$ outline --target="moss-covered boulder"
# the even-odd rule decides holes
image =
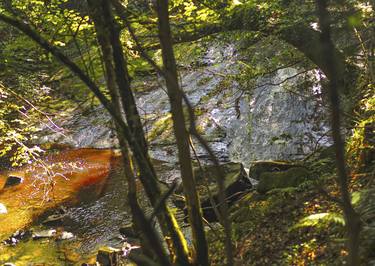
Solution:
[[[265,193],[273,189],[280,188],[295,187],[299,185],[309,178],[310,174],[306,168],[302,167],[294,167],[285,171],[279,172],[264,172],[260,175],[260,179],[256,190],[260,193]]]
[[[293,167],[299,166],[298,165],[298,164],[293,162],[281,161],[275,161],[269,160],[271,161],[257,161],[251,162],[250,166],[250,170],[249,174],[250,178],[252,178],[256,180],[259,180],[262,173],[267,172],[276,172],[285,171]]]

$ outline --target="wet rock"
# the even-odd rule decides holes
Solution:
[[[9,175],[5,183],[4,188],[10,187],[18,185],[22,183],[24,179],[21,177],[16,176],[12,175]]]
[[[263,194],[273,189],[280,188],[295,187],[299,185],[309,178],[310,174],[306,168],[300,167],[294,167],[282,172],[265,172],[260,175],[260,180],[257,189],[258,192]]]
[[[52,229],[39,231],[33,232],[32,236],[33,240],[43,239],[44,238],[52,238],[56,240],[65,240],[70,239],[74,237],[74,235],[70,232],[65,231],[60,228],[57,228],[57,231],[56,229]]]
[[[225,178],[224,187],[228,204],[230,205],[238,200],[252,188],[252,185],[244,168],[242,164],[238,163],[228,163],[221,166],[221,170],[224,172]],[[206,192],[204,197],[202,198],[201,203],[202,208],[204,217],[210,222],[213,221],[218,221],[216,216],[209,197],[208,193]],[[213,200],[217,205],[219,202],[219,190],[217,186],[216,179],[213,184],[209,186],[211,192],[213,196]],[[206,170],[208,180],[212,180],[213,176],[216,171],[215,167],[211,166]]]
[[[7,213],[7,209],[5,205],[1,203],[0,204],[0,214],[6,214]]]
[[[33,240],[36,240],[46,238],[50,238],[55,237],[57,233],[55,229],[51,229],[49,230],[45,230],[34,232],[33,232],[32,236]]]
[[[44,220],[42,222],[43,225],[54,226],[58,226],[62,224],[64,219],[66,216],[66,214],[54,214],[49,216]]]
[[[127,238],[138,238],[138,236],[133,227],[134,226],[130,224],[120,228],[119,231],[121,234],[122,235],[126,237]]]
[[[196,168],[195,173],[197,188],[201,197],[201,205],[205,219],[210,222],[217,221],[217,218],[208,193],[207,186],[211,193],[213,202],[219,204],[219,191],[216,180],[217,171],[215,166],[203,166],[202,169]],[[227,201],[230,205],[235,202],[251,189],[252,185],[242,164],[238,163],[227,163],[221,165],[220,171],[222,171],[225,177],[224,186]],[[181,198],[177,203],[180,205],[182,204]],[[184,212],[187,217],[187,211],[185,207]]]
[[[31,231],[29,230],[19,230],[14,233],[7,239],[2,242],[6,245],[14,246],[17,245],[20,241],[24,240],[28,240],[31,236]]]
[[[296,163],[283,161],[254,161],[256,162],[252,162],[250,168],[249,173],[249,177],[256,180],[259,180],[262,173],[267,172],[276,172],[285,171],[293,167],[299,166]]]
[[[57,240],[66,240],[74,238],[74,234],[70,232],[63,231],[57,234]]]
[[[102,266],[115,266],[119,264],[121,254],[121,250],[110,247],[101,247],[103,248],[99,249],[97,256],[97,263]]]

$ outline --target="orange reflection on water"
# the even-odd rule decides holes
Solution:
[[[10,171],[0,173],[0,202],[6,206],[8,214],[0,214],[0,239],[28,225],[37,217],[48,209],[55,207],[67,202],[74,203],[82,193],[91,193],[90,197],[97,195],[101,192],[105,184],[110,170],[117,161],[118,156],[111,150],[82,149],[64,151],[44,158],[42,162],[35,164],[26,166]],[[21,184],[7,188],[3,188],[6,178],[10,175],[22,177],[24,180]],[[81,191],[88,187],[92,187],[93,189]]]

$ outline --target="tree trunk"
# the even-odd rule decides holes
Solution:
[[[104,56],[110,57],[112,62],[107,72],[111,71],[113,73],[116,85],[112,94],[114,97],[120,114],[124,113],[129,127],[132,138],[126,138],[129,144],[139,167],[141,181],[153,207],[161,205],[160,210],[157,215],[161,227],[165,237],[171,237],[173,242],[174,251],[177,256],[177,261],[183,265],[189,265],[187,245],[178,226],[174,217],[164,202],[160,202],[161,193],[154,168],[149,157],[144,133],[140,117],[137,110],[133,94],[130,88],[130,79],[127,70],[127,64],[123,53],[119,34],[111,9],[109,1],[99,0],[88,0],[89,5],[97,9],[101,16],[103,25],[101,25],[101,33],[107,41],[103,49],[108,53]],[[150,230],[145,223],[143,217],[137,208],[137,203],[132,199],[130,203],[135,208],[134,211],[138,213],[138,218],[143,223],[142,227],[147,233]],[[120,138],[125,136],[120,128],[117,133]]]
[[[344,78],[340,76],[342,72],[338,69],[334,52],[335,48],[331,39],[330,28],[330,21],[327,9],[327,4],[325,0],[317,0],[317,5],[321,35],[322,48],[325,60],[325,64],[329,72],[331,73],[328,86],[331,109],[331,120],[332,134],[336,158],[337,177],[337,181],[339,185],[341,194],[342,206],[344,214],[348,236],[348,249],[349,253],[348,258],[348,264],[352,266],[356,266],[360,265],[359,250],[359,235],[361,227],[359,214],[355,211],[351,203],[351,199],[348,187],[349,182],[345,158],[345,144],[341,135],[340,128],[341,119],[340,108],[339,91],[345,86],[344,82]]]
[[[162,245],[162,242],[157,233],[150,224],[145,223],[145,217],[137,201],[137,194],[135,180],[135,173],[132,164],[128,146],[125,140],[126,138],[121,132],[119,124],[115,122],[117,134],[119,140],[122,153],[123,163],[126,178],[128,186],[128,200],[131,210],[133,223],[139,232],[144,253],[151,258],[155,256],[161,265],[169,265],[170,263]],[[105,33],[103,18],[99,8],[89,0],[90,17],[91,16],[94,22],[97,38],[102,51],[102,55],[104,63],[107,87],[109,91],[116,110],[119,114],[123,113],[121,98],[115,82],[115,73],[112,59],[112,50],[110,41],[108,37]]]
[[[159,36],[162,50],[162,55],[168,95],[171,107],[174,133],[176,139],[182,180],[184,192],[187,202],[189,221],[191,225],[193,238],[193,242],[196,253],[196,264],[201,265],[209,265],[208,250],[199,198],[196,190],[196,186],[194,178],[191,159],[188,132],[185,126],[185,119],[183,110],[181,89],[178,83],[178,77],[176,64],[173,49],[169,23],[168,0],[158,0],[156,6],[158,17]]]

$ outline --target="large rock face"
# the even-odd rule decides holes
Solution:
[[[195,108],[198,119],[197,124],[204,137],[208,140],[215,153],[221,161],[235,161],[244,163],[247,168],[248,161],[269,159],[276,160],[291,160],[300,158],[317,146],[325,145],[329,140],[323,136],[327,131],[320,113],[317,108],[320,103],[318,97],[314,93],[314,88],[301,89],[299,83],[299,78],[294,77],[298,69],[290,68],[281,69],[266,77],[260,78],[257,82],[256,88],[240,88],[235,78],[239,74],[238,53],[234,44],[227,45],[219,44],[208,46],[202,56],[196,60],[200,62],[197,67],[186,68],[180,72],[182,87]],[[155,77],[146,77],[133,82],[138,108],[143,120],[147,137],[151,143],[150,148],[151,156],[156,159],[176,163],[177,159],[172,128],[169,103],[162,80]],[[105,148],[117,146],[117,142],[111,126],[110,117],[102,107],[87,113],[73,113],[69,119],[65,118],[59,123],[65,130],[64,134],[50,132],[44,137],[43,142],[56,142],[68,144],[77,147],[94,147]],[[201,160],[207,160],[207,153],[196,143],[197,153]]]

